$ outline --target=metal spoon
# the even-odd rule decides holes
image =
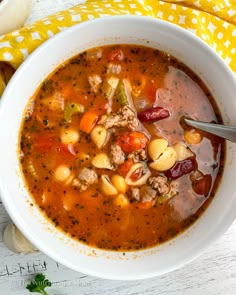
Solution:
[[[200,121],[196,121],[188,118],[183,118],[184,122],[190,126],[194,127],[207,132],[218,136],[233,142],[236,142],[236,127],[229,126],[211,123],[204,122]]]

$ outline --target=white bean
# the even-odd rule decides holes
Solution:
[[[116,205],[122,208],[124,208],[128,206],[129,205],[129,201],[128,198],[123,194],[121,193],[116,196],[114,201]]]
[[[80,136],[78,131],[77,131],[73,129],[64,129],[61,131],[61,135],[60,138],[62,143],[67,144],[74,144],[79,141]]]
[[[119,192],[124,193],[125,193],[127,189],[127,185],[124,178],[121,176],[117,174],[115,175],[113,175],[111,179],[112,184],[114,185]]]
[[[59,182],[65,182],[71,175],[71,170],[65,165],[61,165],[57,167],[55,171],[54,176],[55,180]]]

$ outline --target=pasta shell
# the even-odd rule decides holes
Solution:
[[[172,147],[167,147],[164,151],[162,155],[155,161],[150,164],[149,166],[153,169],[159,171],[165,171],[171,168],[175,163],[176,162],[177,156],[175,149]]]
[[[107,169],[112,170],[113,168],[113,167],[111,163],[110,158],[106,155],[108,154],[102,153],[101,153],[97,155],[92,159],[92,163],[94,167],[102,169]]]
[[[127,174],[125,178],[126,183],[131,186],[141,186],[145,184],[147,180],[151,175],[151,172],[147,169],[146,168],[144,172],[144,167],[142,163],[137,163],[133,165],[132,166]],[[140,169],[142,170],[140,171],[143,175],[139,178],[137,180],[133,180],[132,177],[132,176],[135,172],[139,170]]]
[[[178,161],[182,161],[193,156],[194,155],[192,151],[188,147],[181,143],[177,143],[173,145],[173,149],[174,148],[176,152],[176,157],[177,155],[176,160]]]
[[[102,192],[106,195],[116,195],[118,193],[117,189],[113,186],[110,180],[108,175],[102,175],[101,178],[101,188]]]
[[[148,151],[149,155],[153,161],[157,160],[161,155],[167,147],[168,145],[168,143],[166,139],[162,138],[158,138],[151,141],[148,146]]]
[[[94,127],[90,134],[92,140],[99,149],[103,147],[106,142],[107,138],[107,130],[103,127],[104,126],[98,125]]]

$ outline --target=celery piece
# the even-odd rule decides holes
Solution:
[[[118,101],[121,106],[124,106],[128,104],[128,98],[126,93],[125,84],[124,86],[124,81],[121,81],[118,86],[117,91],[117,97]]]
[[[65,104],[64,114],[64,118],[67,123],[71,122],[72,116],[72,115],[76,113],[80,113],[84,112],[84,106],[80,104],[72,102]]]
[[[164,195],[159,196],[157,199],[159,204],[161,205],[166,202],[173,197],[177,195],[177,192],[175,191],[170,191],[170,192]]]
[[[105,85],[104,91],[104,95],[107,100],[111,101],[113,97],[119,82],[119,79],[117,77],[113,77],[113,76],[108,79],[106,84]]]

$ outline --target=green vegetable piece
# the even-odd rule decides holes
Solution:
[[[64,118],[67,123],[71,122],[71,121],[73,114],[78,113],[83,113],[84,111],[84,106],[80,104],[72,102],[71,103],[67,103],[65,107],[64,114]]]
[[[33,280],[26,286],[26,290],[27,289],[31,292],[39,293],[41,294],[48,295],[48,294],[45,290],[45,288],[50,287],[52,284],[48,279],[47,280],[43,274],[37,274]]]
[[[170,199],[176,195],[177,195],[177,192],[175,191],[170,191],[170,192],[164,195],[158,197],[158,199],[157,199],[159,204],[161,205],[166,202]]]
[[[117,91],[117,97],[118,101],[121,106],[124,106],[128,104],[128,98],[126,93],[125,86],[123,81],[122,80],[119,84]]]

